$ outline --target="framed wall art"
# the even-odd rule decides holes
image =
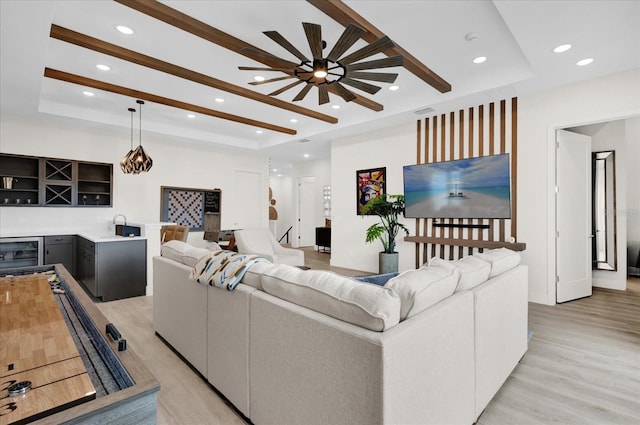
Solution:
[[[360,215],[363,207],[370,199],[380,196],[386,193],[386,167],[381,167],[356,171],[357,197],[357,214]]]
[[[216,189],[212,190],[161,186],[161,221],[166,222],[173,222],[179,225],[183,225],[188,226],[191,231],[203,231],[205,227],[205,214],[220,214],[220,190]]]

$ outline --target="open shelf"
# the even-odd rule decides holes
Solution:
[[[45,206],[72,207],[79,206],[108,207],[112,206],[113,192],[112,180],[113,172],[113,165],[106,163],[86,162],[64,159],[32,157],[18,155],[0,154],[0,207],[7,206]]]

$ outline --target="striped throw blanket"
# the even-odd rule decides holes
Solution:
[[[198,260],[190,274],[190,278],[204,285],[214,286],[220,288],[224,288],[232,292],[250,266],[257,262],[268,261],[267,259],[254,255],[249,255],[241,254],[231,251],[222,250],[218,251],[213,251]]]

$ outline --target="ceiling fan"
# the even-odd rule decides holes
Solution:
[[[248,48],[242,49],[247,53],[257,57],[269,59],[276,67],[258,67],[238,66],[240,70],[278,71],[288,75],[248,83],[253,85],[257,85],[290,79],[297,80],[272,92],[269,96],[276,96],[300,84],[307,83],[292,100],[301,101],[315,85],[318,89],[320,106],[329,102],[329,91],[338,95],[348,102],[357,98],[344,84],[371,94],[377,93],[381,87],[362,81],[366,80],[393,84],[399,74],[393,73],[371,72],[367,70],[400,66],[404,63],[401,55],[362,62],[358,62],[396,46],[387,36],[379,38],[366,46],[342,57],[360,38],[366,31],[354,24],[348,25],[326,58],[323,53],[326,43],[322,38],[321,25],[309,23],[302,23],[311,52],[311,59],[306,56],[276,31],[267,31],[263,33],[299,59],[299,63],[289,61],[259,50]]]

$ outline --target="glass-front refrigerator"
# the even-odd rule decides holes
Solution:
[[[43,264],[43,237],[24,237],[22,238],[0,238],[0,269],[16,268],[25,267],[38,266]]]

